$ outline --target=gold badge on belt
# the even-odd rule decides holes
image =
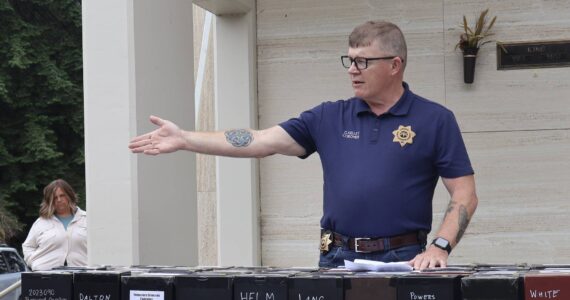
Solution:
[[[321,236],[320,251],[324,253],[328,252],[329,250],[329,245],[332,243],[331,234],[330,232],[326,233],[323,233]]]
[[[413,142],[413,138],[414,138],[416,134],[412,131],[411,126],[406,126],[400,125],[398,129],[392,132],[394,136],[393,142],[395,142],[400,143],[401,147],[403,147],[407,144],[412,144]]]

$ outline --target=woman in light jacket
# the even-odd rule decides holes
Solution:
[[[77,207],[77,197],[71,186],[65,180],[58,179],[45,186],[43,193],[43,200],[39,211],[40,216],[34,223],[22,247],[25,261],[32,270],[49,270],[56,267],[65,266],[87,266],[87,249],[86,212]]]

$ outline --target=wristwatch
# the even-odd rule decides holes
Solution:
[[[449,255],[452,249],[449,241],[444,238],[440,237],[438,237],[434,239],[431,244],[432,244],[441,249],[447,251],[447,252]]]

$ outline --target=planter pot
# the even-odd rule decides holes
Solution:
[[[474,79],[475,66],[478,49],[479,48],[466,48],[463,50],[464,72],[464,82],[469,84],[473,83]]]

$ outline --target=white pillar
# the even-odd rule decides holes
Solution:
[[[83,36],[85,115],[85,141],[89,258],[90,264],[152,264],[197,265],[197,246],[195,156],[188,152],[152,157],[131,154],[127,147],[128,141],[135,136],[153,129],[148,120],[150,113],[175,121],[184,129],[194,129],[193,77],[192,2],[183,0],[98,0],[83,2]]]
[[[256,81],[256,23],[254,1],[249,1],[250,9],[246,14],[217,16],[215,23],[215,67],[216,127],[220,130],[236,128],[257,128],[257,121],[256,98],[257,94]],[[260,251],[258,183],[258,165],[256,159],[239,159],[218,157],[217,162],[218,234],[219,247],[218,260],[220,265],[260,265]]]

